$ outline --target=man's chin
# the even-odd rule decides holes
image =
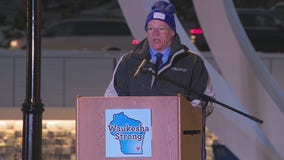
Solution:
[[[157,51],[162,51],[163,49],[164,48],[160,45],[153,45],[150,47]]]

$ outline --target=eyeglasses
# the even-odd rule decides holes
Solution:
[[[160,33],[165,33],[170,29],[166,27],[160,27],[156,28],[152,27],[147,27],[146,29],[147,33],[151,33],[151,34],[155,32],[156,31]]]

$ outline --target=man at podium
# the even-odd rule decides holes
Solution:
[[[159,1],[154,3],[149,14],[147,15],[144,28],[146,33],[146,38],[138,44],[136,48],[121,57],[117,65],[113,74],[113,78],[110,83],[105,93],[105,96],[174,96],[180,94],[187,98],[191,102],[193,106],[197,106],[200,101],[200,96],[204,93],[208,95],[213,95],[210,85],[210,79],[206,68],[202,59],[192,51],[188,49],[185,45],[181,44],[179,36],[176,32],[176,28],[174,15],[176,11],[174,5],[165,1]]]

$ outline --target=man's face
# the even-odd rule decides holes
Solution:
[[[175,33],[165,22],[158,20],[151,20],[148,22],[147,29],[147,36],[150,47],[159,52],[162,51],[170,46],[172,42],[174,35],[175,37]]]

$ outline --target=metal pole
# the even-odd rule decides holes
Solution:
[[[22,160],[41,160],[42,136],[42,114],[44,110],[40,95],[40,89],[41,85],[40,83],[41,77],[40,79],[41,74],[40,70],[41,66],[41,0],[27,0],[27,40],[26,76],[26,98],[22,106],[23,118],[23,128],[22,151]]]
[[[202,110],[202,143],[201,154],[201,158],[202,160],[206,160],[206,109],[208,104],[207,100],[206,102],[201,102]]]

